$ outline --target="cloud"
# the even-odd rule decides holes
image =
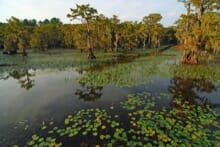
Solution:
[[[82,4],[89,3],[93,7],[97,9],[99,13],[103,13],[105,15],[109,17],[115,14],[119,16],[123,21],[128,20],[136,20],[140,21],[145,16],[150,14],[148,13],[161,13],[163,17],[163,24],[168,25],[172,25],[174,21],[179,17],[179,15],[185,11],[183,4],[177,2],[177,0],[113,0],[109,1],[99,0],[41,0],[43,1],[35,0],[0,0],[0,11],[1,9],[0,17],[0,21],[5,21],[8,17],[14,16],[22,19],[27,18],[31,19],[34,18],[38,20],[41,20],[46,18],[57,17],[66,23],[70,22],[68,18],[66,18],[66,14],[69,13],[69,8],[73,7],[77,4]]]

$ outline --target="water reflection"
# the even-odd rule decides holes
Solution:
[[[85,72],[87,72],[100,71],[100,72],[107,68],[116,66],[117,65],[122,64],[131,63],[136,59],[142,57],[150,56],[150,53],[141,54],[135,53],[137,54],[119,54],[121,53],[113,55],[112,54],[112,58],[108,59],[94,61],[88,64],[90,65],[85,68],[77,68],[77,71],[81,74]]]
[[[35,76],[35,72],[32,70],[25,69],[23,70],[17,70],[10,72],[6,75],[3,77],[1,78],[5,80],[6,80],[12,77],[13,78],[19,81],[17,82],[20,84],[21,88],[23,88],[27,90],[31,89],[35,84],[34,85],[35,81],[33,78]]]
[[[99,86],[93,86],[81,83],[80,82],[81,88],[76,90],[75,95],[80,99],[86,101],[94,101],[101,98],[102,94],[102,91],[103,87]]]
[[[207,100],[209,99],[204,96],[200,96],[199,93],[205,92],[206,93],[211,93],[217,90],[217,87],[211,82],[205,79],[194,79],[186,78],[186,79],[178,77],[174,77],[171,81],[171,84],[168,89],[172,93],[174,98],[182,98],[183,103],[185,101],[186,101],[192,104],[198,104],[202,105],[211,103]]]

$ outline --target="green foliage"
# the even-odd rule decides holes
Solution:
[[[5,36],[4,41],[4,51],[13,51],[17,50],[17,44],[18,40],[17,42],[17,36],[14,34],[7,34],[9,35]]]
[[[44,138],[39,136],[35,134],[33,136],[32,134],[32,139],[26,144],[29,146],[36,147],[34,146],[45,147],[52,147],[56,146],[57,147],[61,147],[62,145],[62,143],[57,143],[55,138],[49,137]]]
[[[0,22],[0,48],[2,49],[4,45],[4,31],[5,29],[4,28],[5,26],[6,25]]]
[[[148,56],[144,58],[140,58],[135,60],[132,62],[124,64],[116,64],[113,66],[108,67],[111,63],[110,61],[110,63],[106,65],[102,65],[102,62],[94,62],[89,65],[90,66],[83,67],[79,67],[79,70],[83,70],[87,71],[79,80],[82,83],[90,84],[94,86],[103,86],[109,84],[116,85],[114,86],[121,87],[132,87],[137,85],[144,84],[147,82],[151,82],[151,77],[154,76],[168,76],[170,73],[168,65],[164,62],[164,58],[169,59],[173,58],[173,56],[169,57],[161,55],[161,56],[154,57],[156,56]],[[101,68],[101,71],[99,70],[96,71],[96,67],[97,69]],[[91,69],[89,71],[86,69]],[[130,57],[125,57],[128,58]]]
[[[190,1],[185,1],[188,11],[187,15],[182,15],[178,21],[177,20],[178,27],[177,25],[176,35],[181,44],[184,46],[184,49],[192,50],[197,52],[204,49],[213,51],[215,53],[219,52],[219,32],[217,28],[219,27],[219,15],[218,10],[220,7],[219,1],[217,0],[211,0],[213,1],[207,0],[208,1],[200,0],[188,0]],[[191,11],[191,4],[193,7],[193,11]]]
[[[220,50],[220,33],[217,28],[219,28],[220,26],[220,14],[218,13],[212,12],[208,12],[210,13],[206,13],[202,18],[202,22],[201,28],[202,32],[206,39],[205,49],[206,48],[208,50],[213,50],[214,53],[218,53]]]
[[[47,146],[52,145],[65,146],[66,140],[76,143],[75,141],[79,139],[78,145],[82,143],[86,143],[92,146],[98,145],[102,146],[106,145],[111,146],[115,146],[119,145],[124,146],[175,146],[179,145],[186,146],[192,145],[193,146],[213,146],[217,144],[219,139],[219,113],[208,104],[204,103],[202,105],[190,102],[185,98],[184,93],[178,93],[175,87],[169,89],[171,93],[151,93],[147,91],[140,93],[134,93],[127,95],[127,98],[115,106],[109,105],[109,108],[102,108],[94,107],[79,110],[69,115],[56,125],[49,125],[45,124],[25,141],[27,146]],[[49,52],[49,54],[31,54],[27,59],[27,67],[43,69],[53,68],[55,69],[59,68],[63,70],[68,67],[78,67],[78,70],[84,73],[78,80],[86,79],[84,77],[90,78],[85,80],[85,84],[100,85],[113,84],[120,87],[134,86],[144,83],[152,77],[173,77],[173,75],[185,79],[188,77],[195,79],[201,79],[205,78],[209,81],[213,81],[216,83],[219,79],[219,65],[205,66],[207,65],[193,66],[181,66],[173,65],[175,58],[178,59],[180,53],[174,50],[169,50],[171,51],[162,53],[158,56],[149,56],[137,58],[132,60],[127,63],[115,64],[106,64],[100,71],[100,66],[107,61],[112,61],[112,53],[96,53],[100,58],[92,63],[82,59],[83,55],[76,51],[62,52],[62,56],[56,52]],[[17,68],[21,68],[24,64],[21,57],[15,56],[18,64]],[[172,105],[164,106],[159,105],[161,100],[166,101]],[[13,62],[14,57],[3,59]],[[134,52],[129,54],[134,56],[138,52]],[[191,98],[197,100],[196,96]],[[38,57],[42,57],[41,61]]]
[[[146,16],[143,18],[143,22],[145,25],[146,36],[148,37],[148,45],[151,47],[158,48],[160,47],[160,43],[162,36],[163,32],[162,32],[164,28],[163,27],[160,23],[159,23],[162,18],[161,14],[153,13]]]
[[[162,40],[164,44],[169,43],[169,38],[162,33],[165,29],[159,22],[162,18],[160,14],[151,14],[144,18],[143,22],[138,23],[130,21],[124,22],[120,22],[120,19],[115,15],[109,18],[101,14],[96,14],[98,13],[96,9],[91,7],[88,3],[85,5],[76,5],[76,8],[70,9],[70,13],[66,16],[73,20],[79,20],[82,22],[79,24],[63,24],[59,18],[54,17],[50,19],[46,19],[38,22],[34,19],[29,20],[27,19],[22,20],[15,17],[11,17],[8,22],[0,26],[0,46],[4,46],[5,51],[13,51],[19,49],[25,50],[29,48],[36,48],[40,50],[44,50],[54,48],[70,48],[79,49],[82,51],[89,48],[99,49],[105,52],[112,51],[118,52],[119,50],[128,51],[137,48],[147,48],[146,44],[147,42],[149,47],[159,48]]]
[[[80,5],[76,4],[76,8],[74,9],[70,8],[71,12],[70,14],[66,14],[68,15],[66,16],[72,20],[76,19],[80,19],[82,23],[86,23],[87,32],[86,36],[86,40],[85,40],[87,43],[87,49],[90,49],[91,47],[91,41],[90,36],[91,38],[90,26],[90,22],[96,18],[96,14],[98,13],[96,9],[91,7],[90,6],[89,4],[83,5],[85,4]]]
[[[80,19],[82,21],[86,21],[87,23],[93,19],[95,18],[95,14],[97,13],[97,10],[91,7],[90,6],[89,4],[83,5],[85,4],[80,5],[76,4],[76,8],[74,9],[71,8],[70,11],[71,9],[71,13],[66,16],[72,19],[72,20],[76,19]]]
[[[22,20],[19,19],[14,17],[12,17],[8,20],[8,24],[7,22],[2,29],[4,29],[4,31],[0,30],[0,32],[2,31],[4,46],[4,51],[10,52],[11,51],[15,51],[18,49],[25,50],[30,47],[29,43],[30,39],[30,35],[33,29],[33,27],[35,27],[34,21]]]
[[[183,93],[174,94],[168,93],[153,94],[148,92],[129,94],[126,100],[121,102],[118,109],[112,106],[108,109],[95,108],[83,109],[67,116],[59,126],[48,126],[44,124],[35,135],[29,136],[26,146],[62,146],[67,138],[71,141],[77,139],[83,142],[89,140],[90,145],[115,146],[211,146],[219,145],[219,113],[206,103],[201,106],[195,103],[191,103],[184,98]],[[50,20],[46,19],[37,25],[36,20],[20,20],[14,17],[10,18],[4,26],[0,26],[0,43],[4,43],[4,47],[5,51],[15,50],[20,49],[24,50],[30,46],[42,50],[49,48],[61,47],[76,48],[80,49],[94,47],[105,51],[109,50],[118,52],[120,47],[126,51],[141,47],[146,48],[146,42],[151,47],[160,48],[160,43],[162,39],[167,40],[175,34],[172,29],[165,29],[159,22],[163,17],[159,14],[151,14],[143,18],[143,22],[139,23],[135,22],[122,22],[115,16],[108,18],[103,15],[96,16],[97,10],[88,5],[76,5],[76,9],[70,9],[71,13],[66,16],[72,19],[80,19],[83,24],[67,25],[63,25],[59,19],[53,18]],[[24,59],[17,56],[5,58],[1,58],[1,63],[11,65],[17,64],[16,67],[4,67],[0,69],[1,77],[8,78],[8,75],[4,76],[5,71],[10,71],[9,74],[14,75],[19,79],[24,75],[30,76],[27,69],[65,69],[73,67],[82,74],[78,79],[81,83],[93,86],[104,86],[111,84],[120,87],[133,87],[150,81],[154,77],[170,77],[174,76],[179,78],[203,79],[216,83],[220,82],[219,76],[220,72],[218,64],[210,66],[202,65],[195,67],[189,66],[169,65],[175,63],[178,53],[170,54],[163,53],[156,57],[152,56],[143,57],[147,54],[143,51],[138,51],[131,55],[123,53],[119,54],[104,54],[96,53],[101,58],[92,62],[88,62],[82,59],[87,55],[76,52],[52,52],[33,54]],[[185,45],[185,49],[197,50],[199,42],[201,46],[218,53],[219,49],[219,13],[214,11],[218,6],[212,6],[219,1],[209,1],[191,0],[190,1],[196,9],[194,14],[182,15],[178,22],[177,31],[176,35],[180,42]],[[170,107],[164,107],[158,108],[157,101],[164,99],[171,103]],[[21,75],[15,73],[16,69],[24,69]],[[206,5],[210,6],[202,12],[199,6],[206,8]],[[129,61],[120,60],[124,55]],[[169,90],[174,93],[176,90],[172,88]],[[164,36],[162,32],[170,33]],[[143,52],[139,55],[137,52]]]
[[[127,101],[122,103],[123,107],[131,112],[129,114],[131,126],[129,132],[132,132],[133,139],[137,139],[137,136],[141,136],[145,137],[144,141],[151,142],[153,146],[161,144],[165,145],[173,146],[179,144],[183,144],[187,146],[190,144],[193,145],[199,145],[201,146],[206,145],[211,146],[217,144],[218,136],[213,135],[213,130],[206,126],[212,126],[218,130],[218,114],[211,109],[209,105],[204,106],[200,106],[192,105],[188,102],[184,101],[180,98],[175,98],[171,101],[177,106],[172,107],[172,109],[163,108],[158,111],[153,110],[155,103],[152,96],[146,95],[146,93],[139,93],[141,94],[132,95],[133,100],[128,99]],[[160,96],[156,96],[156,99],[160,99]],[[151,140],[156,138],[157,142]],[[139,101],[139,103],[135,102]]]
[[[38,48],[40,50],[44,50],[48,48],[62,47],[63,38],[63,34],[62,32],[59,24],[44,24],[35,28],[31,37],[30,43],[32,48]]]
[[[173,70],[174,74],[178,77],[185,78],[189,77],[193,79],[205,79],[210,81],[214,83],[220,83],[220,79],[219,74],[220,74],[220,70],[219,66],[215,65],[211,66],[201,65],[197,66],[174,66],[169,70]]]

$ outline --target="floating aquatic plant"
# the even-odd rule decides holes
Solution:
[[[28,141],[27,145],[38,145],[43,142],[47,145],[51,143],[66,146],[62,139],[68,138],[71,140],[77,138],[84,142],[88,142],[89,145],[96,146],[106,146],[110,147],[115,146],[189,146],[218,146],[219,144],[220,133],[219,120],[219,113],[213,109],[209,104],[203,105],[198,105],[192,104],[180,98],[170,98],[170,93],[163,93],[155,95],[148,92],[142,92],[144,93],[129,94],[126,101],[121,102],[121,107],[125,110],[126,116],[126,120],[120,120],[123,114],[116,114],[112,112],[115,109],[101,109],[97,108],[83,109],[71,115],[68,115],[64,120],[62,126],[48,127],[41,131],[45,131],[48,133],[44,138],[37,135],[33,135],[30,141]],[[158,99],[167,99],[172,103],[172,107],[162,107],[156,110],[155,108]],[[62,143],[56,143],[56,141],[63,142]],[[52,137],[56,136],[57,140]]]
[[[45,138],[39,136],[35,134],[33,134],[31,140],[26,144],[29,146],[33,146],[33,147],[37,146],[42,147],[56,147],[54,146],[58,147],[61,147],[62,145],[62,143],[58,143],[56,142],[56,138],[49,137]]]
[[[161,56],[157,57],[149,57],[141,58],[137,59],[130,63],[122,64],[116,64],[115,66],[111,66],[103,69],[101,71],[91,70],[93,71],[88,71],[79,78],[79,81],[82,83],[90,84],[94,86],[104,86],[108,84],[110,84],[114,85],[118,87],[129,87],[136,86],[141,84],[145,84],[147,82],[151,82],[151,78],[155,76],[162,76],[162,77],[170,75],[169,67],[164,61],[165,56]],[[168,67],[163,69],[162,65]]]

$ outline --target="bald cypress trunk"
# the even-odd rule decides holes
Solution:
[[[93,48],[91,46],[90,31],[89,22],[87,22],[87,45],[88,55],[88,59],[96,59],[95,55],[94,54]]]

